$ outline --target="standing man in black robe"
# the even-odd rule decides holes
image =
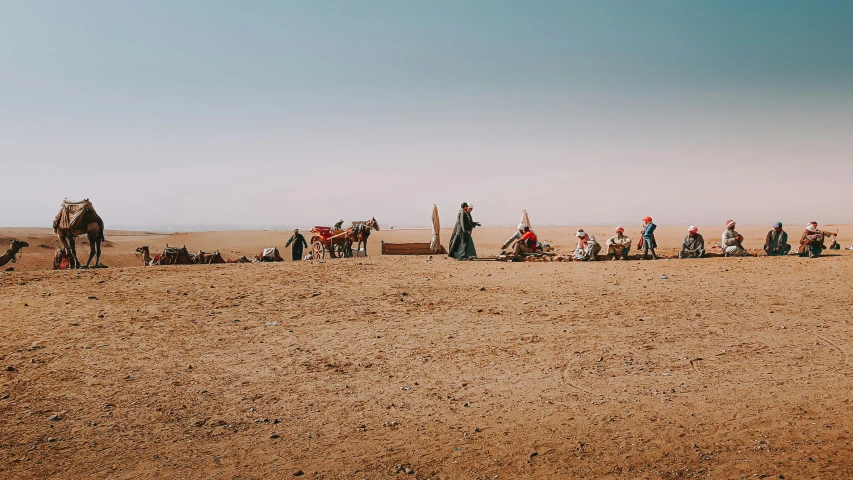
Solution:
[[[473,206],[464,201],[459,212],[458,218],[451,237],[448,250],[449,252],[449,257],[463,260],[477,257],[476,251],[474,245],[471,235],[472,229],[481,225],[473,220],[471,214]]]
[[[298,229],[293,230],[293,234],[287,242],[285,248],[289,247],[293,242],[292,253],[292,261],[298,261],[302,260],[303,248],[307,248],[308,245],[303,235],[299,233]]]

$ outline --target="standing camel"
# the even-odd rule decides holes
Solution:
[[[80,202],[72,202],[64,201],[61,210],[53,222],[53,226],[62,243],[65,252],[71,263],[70,268],[79,268],[80,264],[76,252],[75,237],[86,233],[90,244],[90,254],[85,266],[88,268],[93,258],[95,258],[95,266],[100,267],[101,244],[104,240],[104,222],[95,211],[90,201],[86,199]]]
[[[371,220],[364,222],[354,222],[353,227],[349,228],[347,231],[346,241],[344,251],[349,256],[353,256],[353,251],[352,249],[353,243],[356,243],[357,251],[361,250],[363,243],[364,247],[365,256],[367,256],[367,241],[373,228],[378,232],[380,229],[379,225],[375,218],[371,218]]]
[[[23,247],[29,247],[29,243],[12,239],[11,247],[6,251],[4,255],[0,256],[0,266],[4,266],[11,261],[12,263],[16,263],[16,256],[20,251]]]

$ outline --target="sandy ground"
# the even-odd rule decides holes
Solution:
[[[0,478],[293,478],[434,478],[853,478],[853,419],[850,402],[853,379],[851,252],[842,250],[824,258],[762,258],[573,263],[456,262],[443,257],[379,257],[379,241],[429,241],[429,231],[384,231],[373,234],[369,258],[294,263],[144,268],[135,246],[187,245],[190,250],[222,250],[226,257],[255,254],[266,246],[283,246],[287,232],[231,232],[160,235],[108,231],[104,259],[109,269],[48,272],[55,244],[50,230],[0,229],[4,246],[12,236],[31,242],[14,272],[0,273],[0,313],[5,331],[0,341]],[[511,229],[484,229],[474,233],[480,254],[494,254]],[[572,228],[538,229],[539,236],[566,250],[573,247]],[[666,255],[674,254],[685,227],[661,227],[658,239]],[[743,227],[748,247],[760,248],[766,228]],[[709,244],[718,239],[721,227],[701,227]],[[840,227],[842,244],[849,246],[853,225]],[[602,239],[610,228],[587,228]]]

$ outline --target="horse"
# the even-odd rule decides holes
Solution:
[[[353,227],[347,229],[346,241],[345,243],[344,252],[349,256],[353,256],[352,246],[355,242],[358,249],[357,251],[361,250],[363,243],[364,247],[365,256],[367,256],[367,241],[373,228],[378,232],[380,229],[379,225],[375,218],[370,218],[372,219],[365,222],[354,222]]]
[[[86,234],[90,245],[90,254],[85,266],[88,268],[93,258],[95,258],[95,267],[104,266],[100,263],[101,249],[101,243],[105,241],[104,232],[104,223],[92,206],[91,202],[85,200],[81,203],[83,211],[78,214],[82,217],[69,226],[62,226],[62,219],[64,212],[67,216],[66,208],[70,204],[64,201],[60,211],[53,223],[54,230],[63,245],[64,252],[68,257],[70,264],[70,268],[80,268],[80,263],[77,257],[75,239],[78,235]]]

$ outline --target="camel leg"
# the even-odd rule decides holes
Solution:
[[[95,265],[98,266],[103,266],[100,262],[101,250],[101,241],[98,237],[96,240],[96,261]]]
[[[75,269],[80,268],[80,263],[76,253],[76,243],[75,238],[73,235],[68,238],[70,247],[70,254],[69,256],[70,268]]]
[[[96,248],[96,242],[95,238],[91,235],[88,235],[88,238],[90,246],[90,253],[86,263],[86,267],[88,268],[89,267],[92,260],[95,256]],[[97,262],[96,260],[96,264],[97,266]]]

